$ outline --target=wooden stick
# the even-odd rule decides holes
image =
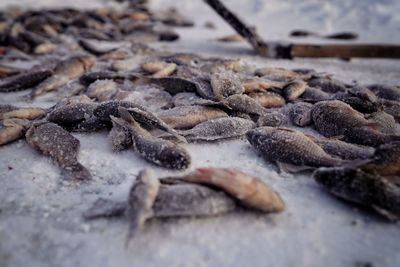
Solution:
[[[356,57],[361,58],[400,58],[400,46],[394,45],[366,44],[328,44],[324,45],[306,44],[288,44],[265,42],[256,32],[256,30],[249,27],[243,22],[224,5],[218,0],[204,0],[204,2],[214,9],[218,14],[234,28],[238,34],[247,39],[248,41],[259,55],[272,58],[292,59],[294,57],[309,57],[313,58],[328,57],[345,58],[347,59]]]
[[[251,29],[234,14],[223,4],[218,0],[203,0],[211,7],[226,21],[236,30],[236,32],[246,39],[250,43],[257,53],[263,56],[268,56],[268,46],[264,40],[256,33],[255,29]]]

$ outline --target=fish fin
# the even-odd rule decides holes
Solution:
[[[277,164],[279,169],[279,173],[296,173],[310,170],[315,169],[314,167],[306,166],[301,166],[283,162],[277,161],[276,164]]]
[[[364,124],[363,125],[363,126],[376,131],[380,131],[382,128],[382,127],[379,123],[370,121]]]
[[[126,201],[116,201],[102,198],[98,198],[93,204],[90,208],[83,213],[83,218],[87,220],[98,219],[96,218],[117,217],[122,216],[125,214],[126,206],[127,205]]]
[[[62,174],[64,177],[64,178],[68,180],[83,181],[91,180],[92,178],[92,176],[87,168],[82,165],[83,164],[78,163],[74,165],[75,166],[65,168],[63,169]]]
[[[128,109],[127,109],[123,107],[118,107],[118,112],[120,117],[126,121],[130,123],[137,123],[129,112]]]
[[[400,220],[400,215],[394,213],[382,208],[375,205],[372,205],[372,208],[378,213],[383,216],[387,219],[392,222],[396,222]]]

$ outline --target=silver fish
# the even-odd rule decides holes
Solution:
[[[188,130],[180,131],[178,132],[181,134],[189,141],[193,142],[198,141],[213,141],[243,136],[247,131],[255,127],[255,123],[253,121],[237,117],[222,117],[215,119],[211,120],[201,123],[197,125],[193,128]]]

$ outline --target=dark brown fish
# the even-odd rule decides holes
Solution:
[[[400,177],[400,142],[398,141],[379,146],[376,150],[370,162],[359,166],[359,168],[370,173],[375,173],[384,176],[396,176]]]
[[[0,92],[10,92],[24,90],[31,88],[37,85],[52,75],[52,71],[48,70],[31,70],[33,71],[28,71],[8,78],[3,80],[0,84]]]
[[[232,95],[245,93],[244,92],[244,88],[241,82],[237,76],[230,72],[219,72],[221,73],[216,73],[211,76],[211,85],[215,96],[218,100],[222,100],[227,97]]]
[[[400,89],[394,86],[387,85],[381,84],[375,84],[367,86],[371,91],[375,93],[375,95],[379,97],[380,98],[389,100],[400,101]]]
[[[310,102],[313,103],[321,101],[329,100],[333,97],[332,96],[331,94],[321,90],[320,88],[310,87],[306,87],[305,92],[301,95],[301,99],[304,101]]]
[[[279,163],[284,163],[299,166],[315,167],[328,166],[336,166],[342,164],[342,160],[333,157],[328,154],[310,138],[302,133],[293,129],[285,128],[261,127],[249,131],[246,135],[249,142],[266,160]]]
[[[190,164],[191,158],[188,152],[181,146],[170,141],[157,138],[153,136],[139,125],[133,118],[129,111],[121,107],[118,112],[123,119],[115,118],[120,124],[125,125],[129,128],[131,132],[134,150],[147,160],[165,168],[178,169],[186,169]]]
[[[138,107],[136,108],[144,109],[142,106],[137,103],[128,101],[116,101],[112,100],[112,101],[103,102],[99,104],[98,105],[94,110],[93,113],[95,116],[101,120],[106,121],[111,121],[110,116],[118,117],[119,116],[118,109],[120,107],[129,108],[133,108]]]
[[[294,125],[302,127],[306,126],[311,124],[311,111],[313,107],[313,105],[308,103],[302,102],[298,102],[291,106],[289,110],[289,115],[290,119]]]
[[[388,100],[383,99],[378,101],[379,104],[382,105],[385,112],[393,116],[397,123],[400,123],[400,101]]]
[[[338,136],[343,136],[346,141],[369,146],[375,146],[392,141],[398,140],[399,137],[385,134],[379,131],[381,127],[375,122],[370,121],[364,118],[362,114],[353,109],[348,105],[340,101],[335,100],[333,101],[322,101],[315,104],[312,110],[312,120],[317,131],[327,137]]]
[[[26,134],[27,142],[35,149],[45,155],[48,155],[57,162],[64,172],[64,173],[68,179],[81,180],[87,180],[92,178],[89,172],[83,165],[79,163],[77,158],[80,146],[79,140],[74,137],[69,133],[59,126],[50,122],[39,122],[32,125]]]
[[[377,123],[380,127],[380,131],[386,134],[396,135],[400,135],[400,127],[396,122],[396,121],[393,116],[381,110],[368,115],[364,116],[369,120]]]
[[[322,91],[329,93],[336,93],[342,91],[346,91],[346,84],[337,80],[331,78],[325,77],[314,77],[307,81],[308,85],[311,87],[316,87],[321,88]]]
[[[332,138],[318,138],[312,137],[313,141],[316,143],[329,154],[335,156],[339,157],[345,160],[366,159],[371,158],[376,150],[371,147],[358,145],[345,142]]]
[[[399,177],[385,177],[378,175],[368,173],[359,169],[349,168],[343,168],[337,167],[335,168],[319,168],[313,175],[314,179],[328,191],[339,198],[367,207],[371,208],[390,220],[396,220],[400,219],[400,181]]]
[[[124,150],[129,148],[133,145],[132,136],[129,129],[126,125],[120,123],[120,120],[116,119],[115,117],[111,116],[111,120],[113,126],[108,136],[112,146],[113,151],[119,151]]]
[[[153,216],[153,206],[159,191],[160,185],[158,178],[156,178],[152,170],[146,169],[140,172],[130,190],[127,206],[126,212],[126,216],[129,221],[129,229],[127,237],[126,244],[128,245],[130,240],[134,237],[135,233],[144,225],[145,221]]]
[[[90,118],[94,116],[93,112],[98,105],[94,103],[71,103],[73,104],[61,105],[57,106],[52,110],[48,114],[46,118],[48,121],[53,122],[59,125],[67,127],[76,125],[78,123]]]
[[[282,113],[277,111],[272,111],[274,112],[269,112],[264,114],[260,116],[257,122],[257,126],[260,127],[264,126],[277,127],[283,125],[284,125],[287,123],[288,119],[286,115]]]

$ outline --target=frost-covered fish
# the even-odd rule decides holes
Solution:
[[[215,96],[218,100],[222,100],[227,97],[232,95],[245,93],[244,92],[244,88],[240,80],[236,75],[231,72],[219,72],[221,73],[216,73],[211,76],[211,85]]]
[[[275,127],[287,124],[288,120],[287,116],[281,112],[276,111],[272,111],[264,114],[260,116],[257,122],[257,126],[259,127],[266,126]]]
[[[392,141],[398,140],[400,137],[385,134],[379,131],[381,127],[375,122],[365,119],[363,115],[350,107],[349,105],[337,100],[332,101],[322,101],[315,104],[312,110],[312,120],[317,131],[327,137],[338,136],[344,136],[345,140],[359,144],[371,146],[375,146]]]
[[[61,168],[68,179],[81,180],[86,180],[91,179],[91,175],[87,169],[83,165],[79,163],[77,158],[79,152],[80,144],[79,140],[74,137],[68,132],[56,124],[49,122],[37,122],[30,127],[26,134],[26,139],[30,146],[45,155],[49,156],[56,161]]]
[[[396,121],[393,116],[387,113],[382,110],[366,115],[365,117],[369,120],[377,123],[380,127],[381,132],[385,133],[386,134],[399,135],[400,133],[400,127],[396,122]]]
[[[145,169],[140,172],[130,190],[128,199],[126,212],[126,216],[129,222],[129,229],[126,244],[132,239],[137,231],[142,227],[146,220],[153,216],[153,206],[159,191],[160,183],[158,179],[155,175],[153,171],[149,169]]]
[[[230,107],[233,111],[242,112],[247,114],[260,115],[266,112],[266,110],[263,106],[259,104],[259,102],[252,98],[246,95],[242,94],[237,94],[226,97],[223,101],[226,105]]]
[[[0,120],[16,118],[14,119],[25,119],[32,120],[44,117],[48,111],[45,109],[33,107],[13,107],[12,109],[8,110],[0,110]]]
[[[250,97],[257,101],[262,107],[267,108],[275,108],[284,106],[286,102],[284,98],[280,95],[276,93],[270,92],[260,92],[256,93],[250,93],[249,96]]]
[[[335,156],[339,157],[345,160],[366,159],[370,158],[373,156],[375,149],[371,147],[358,145],[345,142],[337,139],[331,138],[316,138],[312,137],[313,141],[316,143],[329,154]]]
[[[60,61],[53,71],[53,75],[49,77],[45,80],[36,86],[31,92],[30,97],[32,99],[45,93],[56,90],[59,87],[64,85],[73,79],[77,78],[83,74],[87,71],[93,66],[95,62],[95,58],[91,56],[74,56],[64,61]]]
[[[291,82],[286,85],[285,86],[282,90],[282,94],[286,101],[291,102],[295,100],[301,96],[304,93],[307,86],[307,85],[304,81],[300,80],[296,80],[296,81]]]
[[[157,138],[153,136],[139,125],[134,119],[127,109],[120,107],[119,110],[119,114],[122,118],[115,118],[120,124],[128,126],[132,136],[133,146],[134,150],[147,160],[165,168],[178,169],[186,169],[190,164],[191,158],[188,152],[181,146],[170,141]]]
[[[14,119],[6,119],[0,122],[0,146],[4,145],[19,139],[19,138],[24,137],[23,136],[30,125],[30,121],[25,119],[18,119],[12,118]]]
[[[335,158],[328,154],[310,138],[302,133],[293,129],[285,128],[261,127],[249,131],[246,135],[249,142],[266,160],[279,163],[289,164],[302,167],[336,166],[343,163],[342,159]]]
[[[307,81],[307,82],[310,87],[314,87],[321,88],[322,91],[329,93],[336,93],[342,91],[346,91],[346,84],[338,80],[327,77],[314,77]]]
[[[331,94],[321,90],[320,88],[310,87],[306,87],[305,91],[304,92],[301,96],[301,98],[304,102],[305,101],[313,103],[326,100],[330,100],[332,97],[332,95]]]
[[[195,126],[200,123],[214,119],[228,116],[225,112],[217,108],[204,106],[198,106],[181,106],[166,110],[158,111],[157,115],[159,118],[170,126],[176,129],[186,129],[191,128]]]
[[[109,139],[111,144],[114,151],[119,151],[124,150],[129,148],[133,145],[132,136],[129,129],[126,125],[122,124],[120,120],[119,120],[113,116],[111,116],[112,126],[113,124],[111,131],[109,132],[108,139]]]
[[[282,89],[286,83],[274,81],[266,79],[255,77],[253,78],[249,78],[244,81],[243,84],[245,91],[245,93],[260,92],[273,89]]]
[[[195,142],[196,141],[213,141],[217,140],[230,138],[243,136],[247,131],[255,127],[255,123],[250,120],[237,117],[222,117],[216,119],[210,120],[199,124],[189,130],[179,131],[179,133],[185,137],[189,141]]]
[[[115,81],[111,80],[98,80],[89,85],[89,86],[86,91],[87,96],[91,98],[93,98],[101,102],[111,100],[114,95],[116,95],[119,89],[117,84]]]
[[[400,101],[400,89],[397,87],[388,85],[380,84],[374,84],[366,86],[374,93],[376,93],[374,94],[380,98],[389,100]]]
[[[398,140],[397,142],[393,142],[381,145],[376,149],[371,161],[358,167],[363,170],[372,173],[374,173],[385,176],[392,176],[392,175],[400,177],[400,143]]]
[[[359,204],[363,206],[371,208],[390,220],[400,220],[400,181],[399,177],[386,177],[375,174],[371,174],[356,168],[345,168],[337,167],[335,168],[321,168],[314,172],[313,176],[317,183],[323,186],[328,191],[334,195],[347,201]]]
[[[400,123],[400,101],[388,100],[382,99],[384,100],[378,100],[378,103],[383,106],[384,111],[389,114],[393,116],[397,123]]]
[[[37,85],[47,78],[51,76],[52,75],[52,71],[48,70],[32,70],[26,72],[15,75],[1,81],[0,86],[0,92],[11,92],[29,89]]]
[[[313,105],[308,103],[303,102],[299,102],[292,105],[289,109],[289,117],[293,124],[297,126],[303,127],[308,125],[311,124],[311,111],[313,107]]]

